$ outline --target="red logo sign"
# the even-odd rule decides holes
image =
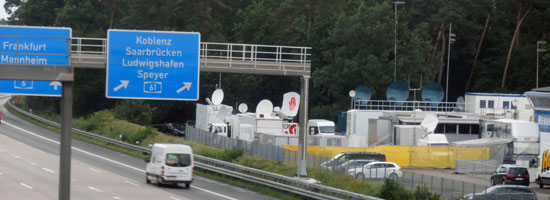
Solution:
[[[293,97],[292,97],[289,103],[289,108],[291,111],[295,109],[294,108],[296,107],[296,99]]]

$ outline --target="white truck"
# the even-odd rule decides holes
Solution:
[[[146,182],[151,184],[151,180],[158,185],[172,184],[170,185],[184,184],[185,188],[189,188],[189,187],[193,180],[194,168],[192,147],[181,144],[159,144],[157,143],[152,146],[151,154],[149,158],[145,159],[146,163]]]
[[[503,138],[512,139],[512,142],[508,144],[509,152],[506,156],[505,160],[510,161],[530,161],[537,158],[539,154],[540,142],[540,138],[539,127],[537,123],[526,121],[506,119],[499,119],[497,120],[490,120],[482,122],[482,138]]]
[[[310,119],[307,126],[308,128],[308,134],[311,135],[330,135],[334,136],[335,134],[335,123],[332,121],[327,120],[323,119]]]

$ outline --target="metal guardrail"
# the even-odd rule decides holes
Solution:
[[[256,169],[210,158],[198,155],[194,155],[194,159],[196,163],[197,168],[250,182],[284,191],[297,195],[313,199],[355,199],[382,200],[379,198],[373,197],[361,194],[326,186],[307,182],[289,177]],[[144,153],[151,153],[150,149],[135,145],[130,144],[109,138],[73,128],[73,133],[92,139],[119,146],[129,150]],[[18,112],[26,116],[46,124],[56,127],[60,127],[60,124],[43,118],[23,110],[13,105],[11,101],[8,101],[9,105]]]

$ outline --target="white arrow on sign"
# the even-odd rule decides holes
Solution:
[[[192,84],[192,82],[183,82],[184,86],[178,89],[177,92],[177,93],[181,93],[183,90],[187,89],[187,91],[189,91]]]
[[[53,86],[54,88],[54,90],[58,90],[59,89],[57,88],[62,86],[61,82],[57,81],[54,81],[50,83],[49,86]]]
[[[128,86],[129,82],[128,80],[121,80],[120,82],[122,83],[113,89],[115,92],[119,90],[120,90],[123,86],[125,90]]]

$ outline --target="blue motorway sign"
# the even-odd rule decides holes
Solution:
[[[23,95],[49,96],[61,96],[62,92],[62,83],[57,81],[41,81],[19,80],[0,80],[0,93],[8,94]]]
[[[142,99],[169,100],[198,100],[199,89],[199,57],[200,33],[172,32],[142,31],[118,30],[108,30],[108,48],[106,93],[106,97],[111,98]]]
[[[21,26],[0,26],[0,64],[11,64],[34,65],[70,65],[70,48],[71,28],[66,28],[31,27]]]
[[[0,26],[0,65],[5,64],[32,65],[57,65],[70,66],[70,41],[72,34],[71,28],[29,27],[31,26]],[[9,80],[0,80],[0,93],[24,95],[51,96],[61,96],[61,83],[56,81]]]

